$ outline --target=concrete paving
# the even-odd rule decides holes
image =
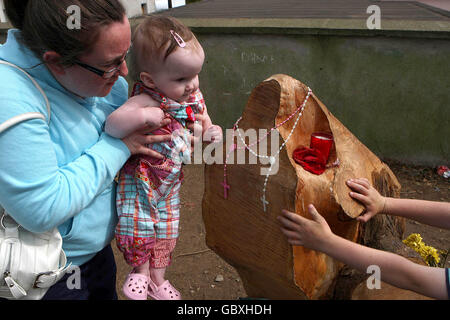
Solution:
[[[266,0],[217,0],[213,1],[204,1],[198,2],[182,7],[172,9],[168,11],[168,14],[182,18],[267,18],[332,19],[367,19],[367,8],[371,5],[378,5],[381,10],[383,19],[410,20],[434,20],[449,21],[450,17],[447,10],[450,5],[450,1],[446,0],[395,1],[389,0],[374,1],[372,0],[286,0],[282,1]]]
[[[436,8],[447,11],[450,13],[450,1],[448,0],[416,0],[416,2],[430,6]],[[409,0],[379,0],[382,1],[387,1],[391,2],[396,1],[396,2],[405,1],[412,2]]]

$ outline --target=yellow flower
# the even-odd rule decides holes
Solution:
[[[430,246],[423,245],[418,251],[424,261],[430,266],[437,266],[440,260],[440,258],[436,249]]]
[[[423,244],[422,239],[423,238],[419,235],[421,234],[414,233],[412,234],[410,234],[407,238],[403,240],[403,243],[415,250],[419,248],[420,248],[421,244]]]
[[[403,240],[403,243],[413,249],[420,254],[421,258],[430,266],[438,266],[440,260],[439,253],[436,249],[430,246],[425,245],[420,234],[414,233]]]

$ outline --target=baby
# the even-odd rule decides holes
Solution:
[[[202,69],[205,56],[201,45],[191,31],[177,20],[170,17],[155,15],[150,16],[137,27],[133,34],[133,43],[131,51],[131,73],[136,82],[130,99],[108,117],[104,130],[113,137],[122,138],[141,128],[158,126],[166,117],[171,120],[170,124],[152,132],[151,134],[172,134],[172,141],[152,144],[148,147],[164,156],[163,160],[146,156],[132,156],[119,173],[116,201],[119,219],[116,229],[116,242],[127,263],[133,267],[124,284],[123,291],[128,298],[136,300],[146,300],[147,295],[156,300],[181,300],[181,295],[165,278],[165,271],[171,260],[171,256],[178,237],[179,211],[180,204],[179,193],[182,177],[182,164],[190,160],[190,146],[188,124],[196,132],[201,129],[203,140],[217,142],[223,139],[221,126],[213,125],[207,111],[199,86],[198,75]]]

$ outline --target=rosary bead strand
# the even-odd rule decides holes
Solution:
[[[267,174],[266,175],[263,187],[263,196],[260,198],[263,204],[263,209],[266,213],[266,207],[269,203],[265,197],[267,184],[269,176],[273,166],[276,162],[276,158],[284,147],[290,138],[294,131],[303,112],[307,102],[309,98],[313,91],[308,87],[308,91],[306,96],[301,106],[296,109],[290,116],[280,123],[274,127],[264,136],[255,142],[251,144],[247,145],[240,132],[238,125],[242,117],[238,119],[233,127],[233,143],[235,135],[234,131],[238,130],[238,134],[243,144],[243,147],[238,147],[234,142],[230,147],[230,149],[227,154],[224,166],[224,180],[222,184],[224,188],[224,198],[227,199],[228,195],[228,190],[230,189],[230,185],[227,184],[227,165],[230,154],[236,150],[246,149],[257,157],[262,158],[269,158],[271,164]],[[288,136],[279,149],[275,157],[273,156],[260,155],[251,149],[252,146],[259,143],[269,135],[274,130],[280,127],[290,120],[298,111],[299,113],[293,127]]]

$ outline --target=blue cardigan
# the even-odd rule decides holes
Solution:
[[[49,126],[45,121],[37,119],[25,121],[9,129],[0,135],[0,203],[13,218],[25,228],[34,232],[42,232],[58,227],[63,239],[63,246],[69,261],[76,265],[80,265],[86,262],[111,242],[117,220],[115,209],[115,190],[114,177],[130,155],[128,148],[121,140],[113,138],[101,131],[107,116],[126,101],[128,93],[128,84],[124,78],[119,78],[109,95],[103,98],[96,97],[83,99],[75,96],[62,87],[43,64],[32,68],[42,62],[16,39],[21,31],[12,29],[8,33],[7,42],[0,47],[0,58],[26,69],[42,87],[51,104],[51,118]],[[47,116],[46,106],[43,97],[28,78],[21,72],[9,66],[0,65],[0,124],[16,115],[28,112],[40,112]]]

